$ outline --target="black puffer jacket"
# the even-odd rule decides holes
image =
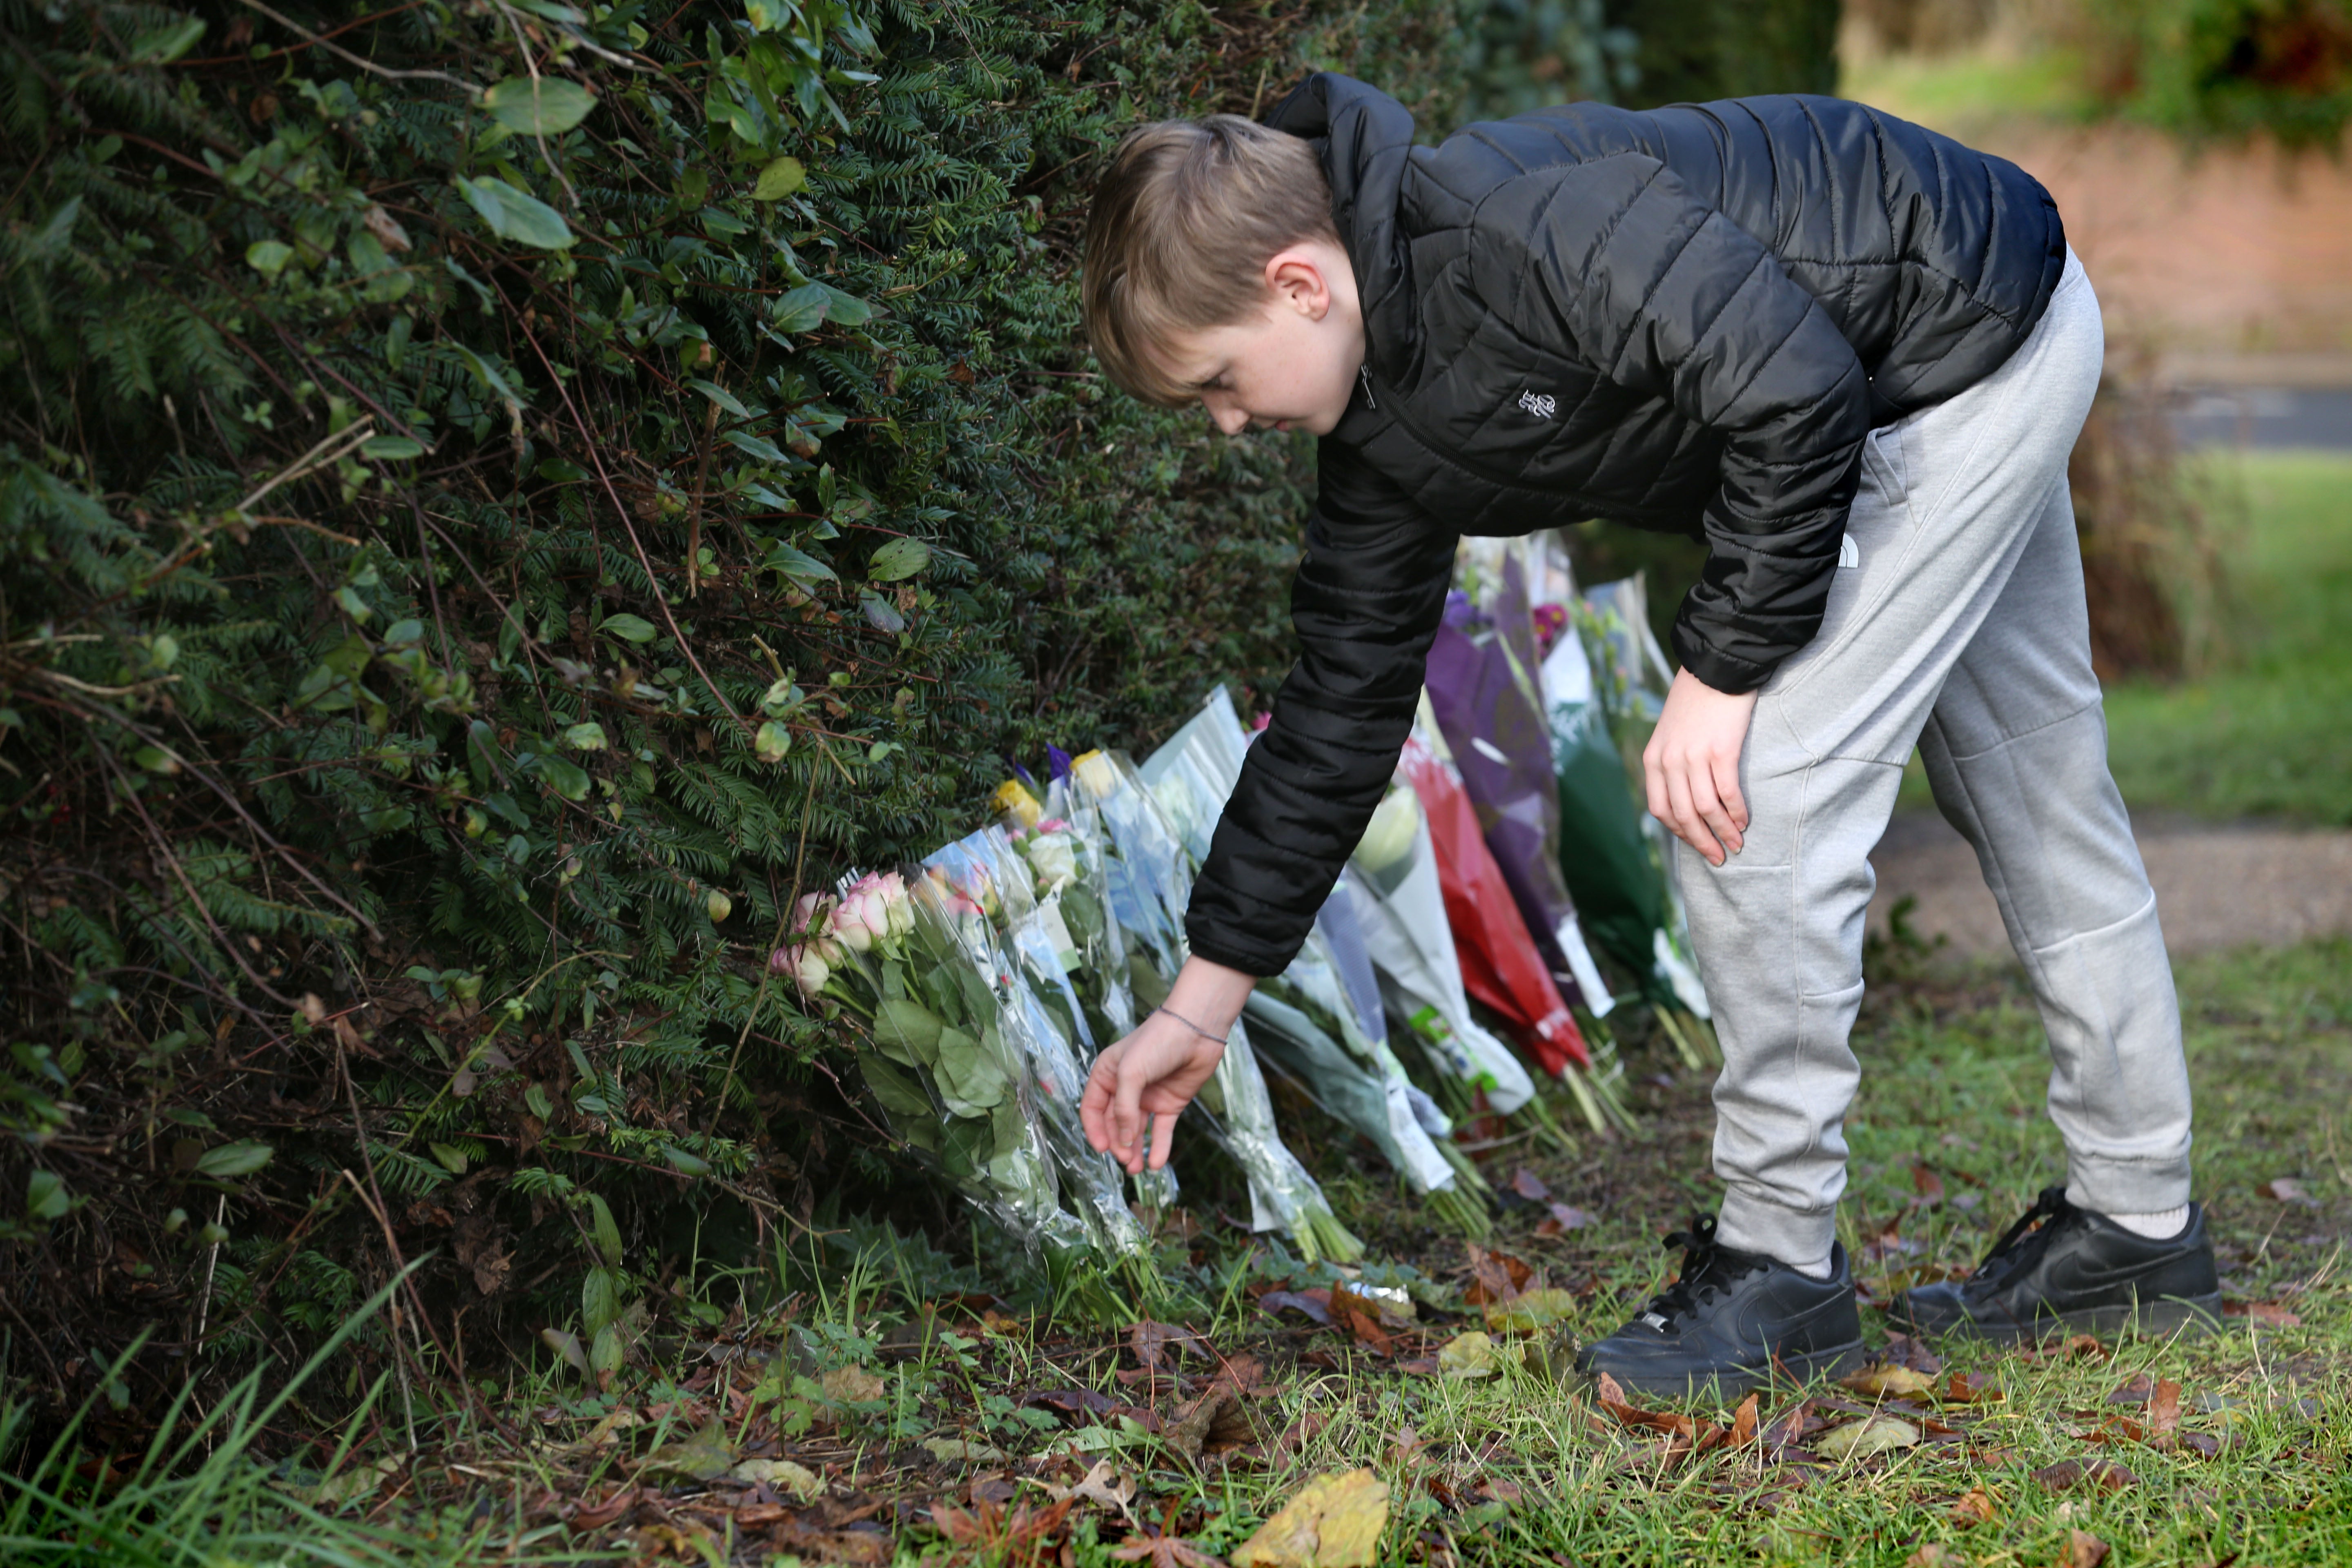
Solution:
[[[1868,431],[1973,384],[2002,363],[2039,321],[2066,260],[2063,228],[2048,193],[2016,166],[1855,103],[1816,97],[1769,97],[1636,113],[1586,104],[1466,128],[1436,147],[1414,147],[1412,116],[1391,98],[1343,76],[1312,76],[1272,111],[1267,122],[1318,143],[1362,300],[1369,359],[1350,410],[1319,448],[1319,490],[1292,601],[1303,650],[1223,816],[1187,921],[1196,953],[1260,975],[1286,966],[1387,784],[1413,713],[1460,534],[1519,534],[1597,515],[1706,538],[1710,560],[1675,622],[1675,652],[1701,680],[1727,692],[1753,689],[1818,629]]]

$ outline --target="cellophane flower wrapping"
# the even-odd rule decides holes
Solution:
[[[1103,825],[1102,844],[1111,916],[1121,929],[1129,967],[1129,986],[1139,1017],[1163,1004],[1189,952],[1182,922],[1191,890],[1192,866],[1176,829],[1127,758],[1096,751],[1075,759],[1070,777]],[[1282,1230],[1307,1261],[1354,1262],[1364,1254],[1363,1243],[1339,1223],[1318,1184],[1281,1140],[1247,1026],[1237,1020],[1216,1070],[1196,1097],[1192,1111],[1244,1173],[1251,1196],[1253,1230]]]
[[[1492,853],[1558,986],[1600,1018],[1613,1007],[1614,996],[1593,961],[1560,868],[1562,844],[1551,732],[1541,689],[1528,582],[1532,568],[1527,541],[1473,539],[1461,542],[1454,592],[1428,659],[1426,697]]]
[[[1575,595],[1571,580],[1559,599],[1566,615],[1562,634],[1545,660],[1549,700],[1554,704],[1556,735],[1573,728],[1575,770],[1595,819],[1588,826],[1599,859],[1620,870],[1613,879],[1631,889],[1623,931],[1612,935],[1629,950],[1627,966],[1640,973],[1643,966],[1633,961],[1645,951],[1649,961],[1645,991],[1657,1005],[1680,1005],[1702,1020],[1712,1015],[1691,949],[1686,916],[1666,868],[1670,849],[1666,828],[1640,806],[1634,764],[1661,712],[1673,673],[1648,622],[1644,575],[1640,574]],[[1561,768],[1563,813],[1570,812],[1570,766]],[[1626,805],[1620,808],[1608,792],[1612,769]],[[1639,846],[1624,843],[1628,816]],[[1611,895],[1596,888],[1595,899],[1605,902]],[[1633,927],[1635,910],[1647,929]]]
[[[1000,828],[992,826],[935,852],[924,861],[924,873],[937,900],[955,912],[958,934],[974,968],[988,976],[1003,999],[1006,1032],[1017,1045],[1041,1131],[1056,1167],[1064,1199],[1084,1223],[1095,1247],[1106,1255],[1149,1256],[1149,1239],[1125,1199],[1125,1174],[1116,1162],[1089,1144],[1078,1112],[1091,1052],[1083,1053],[1077,1036],[1085,1027],[1062,967],[1061,956],[1024,863]]]
[[[1590,1064],[1590,1052],[1544,962],[1487,844],[1475,807],[1442,749],[1444,743],[1425,714],[1401,756],[1400,773],[1418,798],[1429,833],[1466,994],[1499,1016],[1544,1071],[1556,1076]]]
[[[1260,980],[1244,1005],[1260,1057],[1275,1063],[1328,1112],[1363,1134],[1415,1191],[1430,1195],[1485,1185],[1465,1159],[1449,1160],[1437,1142],[1452,1132],[1443,1110],[1412,1081],[1388,1045],[1384,1025],[1376,1035],[1366,1027],[1344,979],[1332,938],[1362,952],[1351,893],[1339,887],[1328,900],[1294,961],[1280,975]],[[1216,823],[1237,781],[1248,738],[1223,687],[1218,687],[1197,714],[1141,765],[1141,774],[1183,834],[1195,862],[1204,858]],[[1483,1204],[1466,1202],[1447,1215],[1475,1235],[1484,1235],[1490,1225]]]
[[[932,1167],[961,1197],[1032,1252],[1069,1253],[1086,1250],[1094,1240],[1078,1217],[1062,1208],[1056,1171],[1033,1098],[1031,1068],[1008,1033],[1003,1003],[987,970],[972,960],[967,921],[924,877],[888,873],[851,879],[836,898],[804,900],[796,916],[803,942],[774,954],[773,965],[794,975],[804,995],[831,999],[867,1025],[857,1064],[894,1136]]]
[[[1070,1037],[1082,1065],[1132,1031],[1136,1019],[1129,987],[1125,937],[1111,912],[1102,826],[1090,802],[1066,776],[1049,783],[1044,805],[1022,784],[1009,780],[996,794],[1003,814],[996,827],[1009,854],[1007,880],[1022,882],[1034,907],[1020,927],[1019,952],[1035,980],[1037,993]],[[1152,1220],[1174,1205],[1180,1193],[1174,1168],[1165,1166],[1129,1177],[1139,1205]]]
[[[1535,1087],[1519,1058],[1473,1016],[1464,987],[1461,964],[1448,921],[1435,852],[1418,798],[1401,775],[1382,801],[1354,856],[1348,881],[1386,1009],[1403,1021],[1438,1078],[1456,1085],[1465,1110],[1483,1093],[1487,1108],[1507,1116],[1535,1099]]]
[[[1613,592],[1608,607],[1597,609],[1579,599],[1565,547],[1554,533],[1533,540],[1541,692],[1549,718],[1559,806],[1560,870],[1590,939],[1604,956],[1637,980],[1643,998],[1653,1005],[1683,1006],[1702,1019],[1709,1015],[1706,994],[1690,958],[1653,819],[1644,811],[1596,679],[1593,655],[1628,650]],[[1607,684],[1622,697],[1633,685],[1629,673],[1612,669]]]

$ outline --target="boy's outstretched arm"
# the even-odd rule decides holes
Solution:
[[[1149,1163],[1154,1171],[1167,1164],[1176,1119],[1217,1068],[1224,1050],[1224,1041],[1256,981],[1251,975],[1196,956],[1187,960],[1165,1004],[1148,1016],[1133,1032],[1104,1051],[1095,1061],[1080,1104],[1081,1120],[1093,1148],[1111,1154],[1131,1174],[1145,1169],[1147,1128]]]

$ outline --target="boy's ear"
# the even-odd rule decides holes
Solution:
[[[1275,254],[1265,264],[1264,279],[1279,304],[1318,322],[1330,311],[1334,297],[1325,260],[1305,247],[1291,247]]]

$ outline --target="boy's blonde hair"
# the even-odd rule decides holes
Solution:
[[[1339,241],[1328,182],[1310,143],[1238,116],[1219,114],[1194,121],[1167,121],[1142,126],[1125,136],[1096,185],[1084,245],[1082,306],[1086,330],[1107,373],[1117,384],[1147,402],[1175,407],[1195,401],[1198,390],[1174,382],[1154,355],[1171,334],[1201,331],[1249,320],[1270,298],[1261,272],[1265,260],[1288,246],[1309,240]]]

